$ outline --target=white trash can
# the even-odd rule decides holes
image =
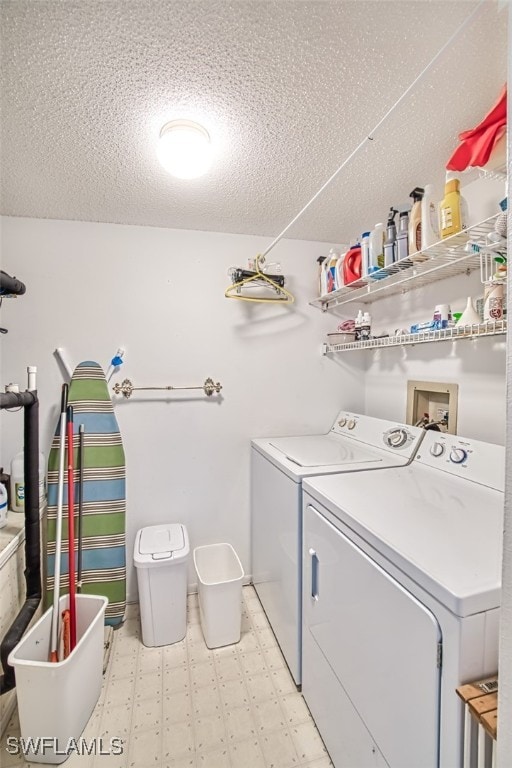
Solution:
[[[9,654],[8,661],[15,670],[17,697],[21,736],[27,749],[26,760],[32,763],[58,764],[64,762],[73,751],[72,740],[78,741],[92,713],[100,695],[103,677],[104,615],[108,601],[106,597],[80,594],[76,596],[77,644],[68,657],[60,662],[49,662],[52,612],[49,608]],[[60,612],[69,607],[69,596],[64,594],[59,601]]]
[[[187,563],[190,550],[187,529],[182,524],[165,524],[142,528],[137,533],[134,548],[134,564],[137,570],[137,575],[143,643],[147,646],[159,646],[168,645],[182,640],[186,633],[187,593]]]
[[[193,552],[194,564],[198,579],[198,590],[201,625],[206,644],[210,649],[236,643],[240,640],[241,630],[242,595],[242,583],[244,572],[240,561],[233,547],[228,542],[196,547]]]

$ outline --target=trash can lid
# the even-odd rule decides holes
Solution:
[[[188,536],[185,526],[178,524],[165,524],[161,525],[149,526],[139,530],[136,538],[134,555],[135,565],[154,565],[160,562],[185,558],[189,552]]]

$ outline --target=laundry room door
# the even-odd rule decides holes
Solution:
[[[435,616],[417,599],[320,513],[321,506],[307,503],[309,497],[305,496],[304,509],[303,654],[303,692],[337,768],[367,768],[371,765],[388,765],[393,768],[436,768],[438,764],[441,632]],[[351,745],[352,755],[347,762],[345,745]],[[324,707],[321,699],[329,696],[329,706]],[[354,733],[360,733],[359,742],[354,745]],[[365,757],[370,751],[373,755],[371,764]]]

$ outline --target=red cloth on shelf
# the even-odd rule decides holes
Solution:
[[[507,117],[506,111],[507,89],[505,84],[497,101],[481,122],[474,128],[459,134],[460,144],[453,153],[446,165],[447,170],[463,171],[469,166],[483,166],[488,162],[495,145],[506,131]]]

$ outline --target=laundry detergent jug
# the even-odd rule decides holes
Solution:
[[[361,262],[362,258],[361,253],[361,245],[357,243],[349,249],[345,255],[343,262],[343,281],[345,285],[347,285],[361,278],[361,269],[362,265]]]

